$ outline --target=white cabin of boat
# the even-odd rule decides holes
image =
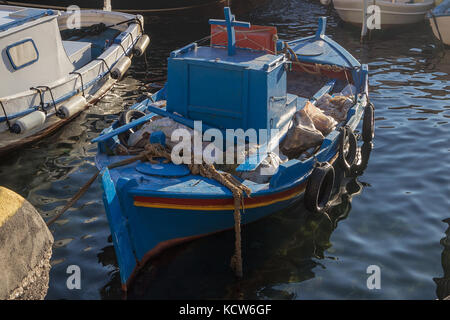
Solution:
[[[0,73],[0,153],[12,148],[41,138],[43,134],[54,130],[86,108],[89,104],[94,102],[111,87],[114,82],[122,77],[131,64],[133,54],[141,55],[150,41],[147,36],[143,36],[143,17],[119,12],[111,12],[99,10],[61,11],[0,5],[0,46],[1,50]]]
[[[58,12],[50,10],[28,8],[16,10],[0,9],[0,45],[2,49],[2,63],[0,63],[0,71],[2,82],[0,93],[1,97],[12,95],[27,90],[31,87],[41,84],[45,84],[62,77],[75,70],[75,66],[72,62],[77,51],[81,50],[87,53],[90,49],[88,43],[77,43],[78,48],[71,42],[63,42],[60,33],[57,22]],[[65,46],[69,50],[66,55]]]

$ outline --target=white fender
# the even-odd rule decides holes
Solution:
[[[123,77],[123,76],[131,65],[131,60],[129,57],[125,56],[124,56],[115,64],[111,71],[111,77],[114,79],[119,79]]]
[[[35,111],[17,120],[12,126],[11,131],[15,133],[21,133],[21,134],[29,131],[44,124],[46,120],[46,115],[44,112],[40,111]]]
[[[138,57],[142,56],[150,43],[150,37],[147,35],[143,35],[137,42],[135,46],[134,47],[134,54]]]
[[[58,109],[58,115],[63,118],[68,118],[79,112],[83,110],[87,103],[86,99],[82,96],[78,95],[78,96],[73,97],[67,101],[62,104]]]

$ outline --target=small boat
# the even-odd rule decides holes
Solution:
[[[445,0],[428,13],[428,17],[434,34],[436,38],[446,45],[450,46],[450,0]]]
[[[422,22],[425,18],[426,13],[434,6],[434,0],[368,0],[368,7],[375,5],[380,8],[380,28],[383,29]],[[361,26],[363,17],[362,13],[365,1],[361,0],[332,0],[334,7],[340,17],[343,21],[354,25]]]
[[[99,143],[96,164],[101,173],[104,206],[109,222],[123,286],[125,290],[144,263],[167,248],[180,243],[235,228],[238,253],[240,223],[248,224],[303,200],[308,210],[321,214],[328,206],[334,179],[334,162],[349,174],[357,165],[357,140],[354,131],[363,117],[362,138],[370,144],[373,137],[374,111],[368,96],[368,67],[359,63],[349,52],[325,35],[326,18],[320,18],[318,30],[315,35],[291,41],[278,40],[276,27],[252,26],[246,22],[236,21],[229,8],[225,6],[225,20],[210,20],[211,28],[210,45],[204,46],[194,43],[172,52],[168,60],[168,80],[163,88],[133,106],[122,114],[119,120],[92,141]],[[214,135],[215,156],[231,151],[231,164],[223,164],[219,161],[205,164],[205,159],[195,162],[197,155],[204,155],[211,144],[209,135]],[[189,136],[187,149],[183,151],[186,162],[178,163],[174,136],[181,133]],[[240,161],[234,162],[239,153],[233,144],[236,140],[249,149]],[[250,136],[238,138],[226,135],[230,132],[246,131]],[[194,141],[193,156],[189,158],[191,138],[199,134],[199,145]],[[257,151],[250,151],[253,132],[258,136]],[[236,198],[242,189],[249,197]],[[235,214],[243,209],[242,222]],[[221,135],[227,137],[226,142],[219,139]],[[263,137],[268,130],[271,134]]]
[[[88,106],[96,101],[111,88],[114,83],[123,76],[131,64],[131,58],[143,54],[150,41],[149,37],[143,34],[143,17],[121,13],[93,10],[68,12],[0,5],[0,45],[3,53],[0,65],[0,76],[1,80],[0,93],[0,155],[28,143],[38,140],[54,131],[75,117]]]

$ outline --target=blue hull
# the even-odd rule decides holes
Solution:
[[[134,165],[108,170],[101,157],[97,157],[97,164],[102,170],[102,185],[104,192],[103,200],[109,222],[118,261],[123,289],[127,288],[139,269],[144,265],[146,261],[172,246],[233,228],[234,224],[233,209],[208,211],[182,208],[174,208],[147,207],[137,204],[134,197],[139,196],[157,197],[163,195],[170,199],[179,198],[181,202],[188,198],[192,198],[192,194],[166,194],[148,190],[138,182],[142,179],[137,175],[133,176],[130,171],[134,169]],[[307,179],[313,168],[315,162],[305,163],[294,161],[283,166],[271,181],[273,187],[269,186],[264,190],[252,192],[252,198],[267,197],[292,190],[292,194],[285,197],[281,196],[269,201],[269,204],[252,208],[245,206],[245,210],[242,215],[242,224],[248,224],[269,215],[280,211],[302,200]],[[332,132],[328,136],[317,156],[319,161],[333,162],[338,153],[337,148],[338,132]],[[347,124],[354,129],[359,124],[365,105],[362,101],[349,111]],[[216,194],[217,199],[227,198],[233,200],[230,192],[224,188]],[[194,199],[198,200],[214,198],[214,194],[206,194],[202,192]],[[202,180],[207,180],[200,177],[195,178]],[[214,186],[217,182],[209,182]]]

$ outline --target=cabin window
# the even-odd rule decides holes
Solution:
[[[25,67],[37,61],[39,57],[38,51],[34,42],[32,39],[27,39],[22,41],[21,41],[8,46],[6,50],[7,55],[14,69],[17,70]]]

